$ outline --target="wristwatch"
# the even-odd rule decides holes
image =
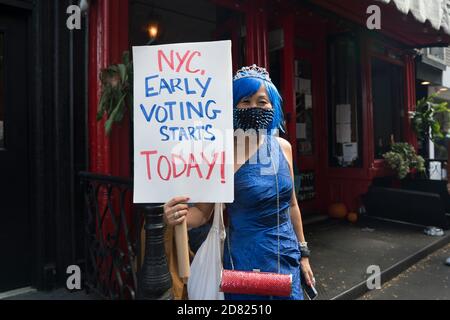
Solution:
[[[300,242],[299,240],[299,249],[302,257],[306,257],[304,258],[310,257],[310,251],[308,247],[307,242]]]

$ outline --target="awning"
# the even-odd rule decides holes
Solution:
[[[373,0],[308,0],[315,5],[332,12],[339,17],[343,17],[360,25],[366,28],[368,15],[367,10],[369,6],[378,3],[381,10],[381,29],[372,31],[383,34],[403,44],[404,48],[442,47],[450,45],[450,0],[377,0],[377,3]]]
[[[450,35],[450,0],[377,0],[388,4],[390,3],[394,3],[397,9],[401,12],[406,15],[410,12],[419,22],[423,23],[429,21],[432,27],[436,30],[442,30],[446,33]]]

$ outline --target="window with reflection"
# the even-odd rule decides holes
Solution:
[[[330,37],[328,40],[328,83],[329,93],[328,97],[329,135],[329,163],[331,167],[361,167],[362,163],[361,106],[361,73],[359,44],[357,36],[349,33]]]
[[[313,123],[312,79],[312,67],[310,62],[306,60],[296,59],[294,64],[295,84],[296,123],[297,149],[299,156],[308,156],[312,155],[314,150]]]

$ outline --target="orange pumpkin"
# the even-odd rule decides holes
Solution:
[[[347,220],[351,222],[352,223],[356,223],[358,219],[358,214],[355,212],[350,212],[347,216]]]
[[[342,203],[334,203],[329,206],[329,208],[328,212],[330,217],[340,219],[344,219],[347,215],[347,207]]]

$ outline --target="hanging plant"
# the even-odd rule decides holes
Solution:
[[[410,171],[414,169],[420,172],[425,172],[425,162],[423,158],[419,155],[417,155],[415,150],[411,144],[405,143],[395,143],[391,145],[391,150],[383,155],[387,163],[390,168],[397,172],[399,179],[405,178]]]
[[[412,127],[418,138],[421,142],[425,142],[429,139],[436,143],[443,139],[448,132],[443,132],[441,126],[439,122],[436,118],[436,115],[440,113],[450,113],[447,102],[436,103],[434,99],[438,96],[438,92],[427,97],[423,98],[417,102],[416,110],[410,113],[412,125]]]
[[[122,56],[122,63],[118,64],[114,64],[106,68],[101,70],[100,74],[101,88],[101,95],[98,107],[97,121],[100,121],[104,116],[106,117],[105,126],[105,132],[109,135],[111,131],[113,123],[122,121],[128,105],[131,106],[133,101],[132,94],[133,96],[132,88],[133,70],[128,51],[125,51]]]

